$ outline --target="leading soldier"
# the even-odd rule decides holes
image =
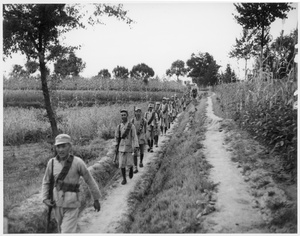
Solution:
[[[100,211],[100,205],[99,201],[101,194],[97,184],[83,160],[76,156],[71,155],[71,151],[72,145],[70,136],[66,134],[60,134],[55,139],[55,147],[57,155],[49,160],[46,169],[42,184],[42,196],[43,202],[49,207],[53,207],[55,218],[57,222],[59,233],[75,233],[77,226],[79,210],[81,203],[81,197],[79,193],[79,181],[81,176],[87,184],[93,197],[95,210]],[[50,182],[53,175],[54,181],[54,189],[50,189]],[[49,198],[49,191],[53,191],[53,202]]]

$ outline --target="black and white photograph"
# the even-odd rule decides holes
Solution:
[[[2,55],[1,68],[3,155],[1,183],[2,193],[2,234],[237,234],[298,234],[297,144],[298,92],[298,2],[216,1],[114,1],[84,1],[21,1],[3,0],[0,6],[2,17]]]

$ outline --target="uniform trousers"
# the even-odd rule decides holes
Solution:
[[[77,225],[78,220],[79,208],[69,208],[57,207],[57,206],[53,208],[56,221],[57,221],[58,227],[58,232],[61,233],[76,233]]]

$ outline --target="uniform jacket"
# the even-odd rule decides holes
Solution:
[[[147,125],[147,121],[143,118],[141,116],[140,120],[138,120],[135,118],[132,119],[132,123],[133,123],[136,129],[137,134],[140,129],[141,123],[142,120],[144,120],[144,125],[139,135],[137,135],[139,144],[143,144],[146,143],[146,137]]]
[[[168,113],[168,104],[167,103],[165,104],[161,104],[160,109],[161,113],[161,117],[164,118],[166,118]],[[165,109],[166,111],[164,114]]]
[[[156,126],[158,123],[158,116],[157,114],[153,109],[152,112],[148,111],[145,113],[145,118],[147,122],[148,126]],[[153,113],[154,113],[154,117],[151,123],[152,124],[148,124],[148,122],[149,122],[151,118]]]
[[[81,176],[87,184],[89,188],[94,200],[98,200],[100,198],[101,194],[97,184],[84,162],[81,158],[74,156],[73,162],[67,175],[64,180],[64,183],[73,184],[78,184]],[[79,192],[63,192],[61,189],[59,192],[55,186],[53,192],[53,197],[56,203],[56,206],[60,207],[69,208],[76,208],[80,207],[81,203],[81,196]],[[45,173],[42,184],[42,200],[48,199],[48,195],[52,168],[52,160],[54,160],[53,166],[53,170],[54,180],[56,180],[63,167],[65,161],[60,161],[55,157],[50,159],[47,165]]]
[[[135,127],[132,123],[131,129],[129,133],[125,139],[121,139],[119,146],[119,152],[133,152],[134,148],[139,147],[138,136],[137,138],[136,129]],[[120,126],[120,136],[122,136],[126,129],[129,123],[128,120],[125,124],[121,123]],[[116,149],[117,147],[117,146],[119,135],[119,124],[115,132],[115,137]]]

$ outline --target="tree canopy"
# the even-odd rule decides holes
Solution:
[[[144,63],[140,63],[142,64],[135,65],[130,72],[131,77],[138,79],[142,79],[145,83],[148,83],[148,80],[149,78],[154,76],[154,74],[155,74],[153,69]]]
[[[199,86],[206,86],[213,85],[217,84],[218,80],[218,70],[220,67],[216,62],[213,57],[213,56],[208,53],[203,53],[199,52],[198,54],[192,54],[190,59],[186,63],[189,71],[188,76],[192,78],[193,83],[195,83]]]
[[[81,71],[85,68],[85,64],[82,60],[82,59],[77,57],[74,52],[72,52],[68,55],[65,55],[64,57],[57,59],[57,61],[54,65],[54,70],[55,74],[60,75],[63,77],[70,76],[78,76]]]
[[[26,55],[27,59],[38,60],[41,76],[42,87],[47,115],[51,125],[53,137],[58,134],[56,119],[51,105],[51,101],[47,81],[47,69],[46,64],[50,61],[54,61],[62,56],[66,52],[70,52],[70,47],[62,46],[59,40],[60,35],[73,29],[84,28],[88,25],[92,25],[101,23],[101,16],[106,15],[115,17],[129,24],[133,22],[127,15],[127,12],[123,9],[121,4],[117,5],[99,4],[3,4],[3,51],[5,56],[8,56],[15,52],[20,52]],[[85,6],[89,6],[93,10],[88,10]]]
[[[187,68],[185,66],[185,62],[181,60],[177,60],[172,63],[171,68],[167,69],[166,74],[168,76],[176,75],[177,77],[177,81],[179,81],[179,76],[183,76],[187,74]]]
[[[100,76],[102,78],[111,78],[111,75],[108,69],[103,69],[99,71],[98,76]]]
[[[115,78],[127,79],[129,77],[129,73],[128,69],[122,66],[116,66],[118,67],[114,68],[112,72]]]
[[[234,5],[237,11],[237,14],[233,16],[241,26],[246,29],[259,29],[261,32],[260,36],[261,58],[261,68],[263,61],[263,48],[266,43],[265,37],[266,33],[265,34],[266,27],[270,26],[270,24],[276,20],[277,17],[282,19],[287,18],[287,13],[294,8],[288,3],[239,3]]]

